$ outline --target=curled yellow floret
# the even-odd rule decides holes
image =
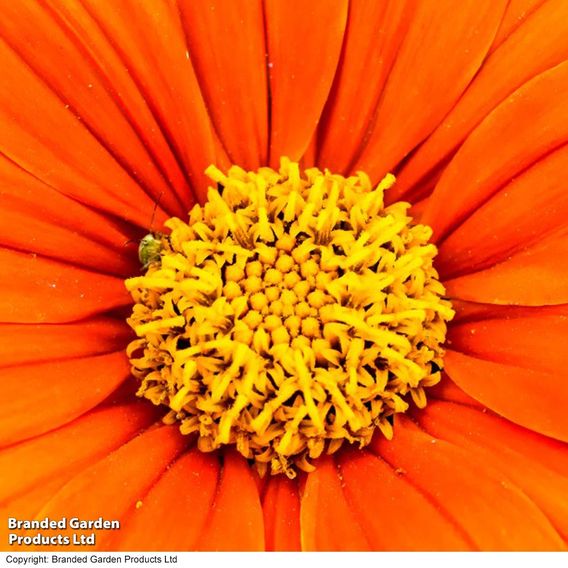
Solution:
[[[324,453],[333,453],[346,441],[363,446],[369,443],[376,427],[388,438],[392,437],[392,415],[406,411],[411,401],[420,408],[426,405],[425,388],[439,382],[447,323],[454,315],[432,263],[437,248],[428,242],[432,231],[424,225],[412,225],[406,202],[384,206],[383,194],[395,181],[390,174],[374,189],[364,172],[348,178],[311,168],[300,174],[299,165],[283,158],[279,172],[266,167],[251,173],[233,165],[226,175],[212,166],[206,172],[218,185],[209,189],[207,204],[193,208],[186,223],[174,217],[165,223],[171,233],[161,236],[161,248],[144,275],[126,281],[135,303],[129,323],[139,337],[128,346],[133,373],[140,383],[138,394],[171,409],[165,420],[178,423],[183,434],[195,434],[200,450],[211,451],[231,443],[264,474],[268,470],[294,476],[297,468],[308,471],[313,468],[311,461]]]

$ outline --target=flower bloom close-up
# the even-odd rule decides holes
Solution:
[[[0,501],[2,550],[230,551],[423,551],[566,550],[568,541],[568,188],[568,2],[562,0],[25,0],[0,0],[0,263],[0,378]],[[97,525],[34,528],[31,520],[101,520]]]

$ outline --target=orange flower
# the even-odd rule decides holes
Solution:
[[[70,518],[120,520],[121,530],[97,530],[97,548],[114,550],[440,550],[565,549],[568,536],[568,391],[565,362],[568,292],[568,199],[564,184],[568,155],[568,5],[565,0],[280,1],[136,2],[49,0],[42,2],[3,2],[0,8],[1,112],[0,332],[2,407],[0,418],[1,515],[21,520]],[[349,446],[317,460],[315,471],[292,480],[282,475],[260,477],[235,450],[201,453],[176,427],[161,425],[162,410],[134,397],[135,386],[124,351],[133,335],[125,322],[131,307],[123,279],[140,274],[134,241],[173,215],[184,218],[196,200],[204,201],[208,182],[203,171],[213,162],[224,172],[232,162],[250,170],[276,165],[283,156],[347,175],[363,169],[375,185],[390,170],[398,177],[386,200],[409,200],[416,220],[432,227],[439,252],[435,263],[457,315],[449,325],[444,379],[432,390],[427,407],[395,419],[392,442],[377,434],[364,450]],[[39,531],[13,530],[2,520],[1,549],[21,550],[7,535],[33,535]]]

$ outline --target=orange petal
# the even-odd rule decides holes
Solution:
[[[215,135],[193,66],[187,50],[185,35],[178,8],[174,3],[140,4],[134,0],[119,2],[95,0],[85,4],[86,10],[104,32],[123,65],[134,79],[179,163],[188,176],[191,187],[198,198],[203,198],[209,182],[203,172],[210,163],[226,164],[226,156]]]
[[[448,335],[448,343],[454,351],[486,360],[560,375],[565,372],[564,368],[566,360],[566,345],[568,341],[568,311],[565,307],[564,316],[543,313],[537,310],[524,316],[512,318],[481,320],[451,326]]]
[[[27,252],[32,252],[102,272],[122,275],[131,274],[137,269],[136,254],[133,249],[125,246],[129,238],[126,232],[119,229],[115,223],[110,223],[108,218],[64,196],[19,168],[12,162],[0,155],[0,191],[2,195],[2,210],[0,214],[0,241],[7,247]]]
[[[504,448],[523,456],[532,463],[543,466],[568,480],[568,453],[566,444],[521,427],[485,409],[467,408],[460,404],[455,404],[448,402],[434,402],[431,409],[429,404],[425,410],[425,419],[428,415],[429,424],[433,424],[433,420],[429,416],[429,409],[436,412],[436,427],[444,427],[451,422],[456,434],[467,431],[467,437],[489,447]],[[442,414],[448,417],[440,422]],[[415,415],[420,419],[420,412]]]
[[[205,10],[202,4],[191,2],[180,2],[179,7],[186,35],[189,53],[214,125],[232,162],[246,169],[256,169],[268,162],[268,101],[263,8],[260,1],[213,0]]]
[[[0,502],[4,503],[22,495],[26,495],[36,486],[46,485],[56,478],[63,484],[73,472],[83,468],[100,459],[130,439],[139,431],[149,425],[156,415],[152,405],[143,402],[95,410],[54,431],[10,447],[0,452],[0,466],[3,472],[2,482],[0,486]]]
[[[491,52],[500,46],[502,42],[506,39],[528,18],[542,5],[546,4],[547,0],[511,0],[508,5],[500,25],[498,29],[493,43],[491,48]]]
[[[478,460],[477,456],[449,443],[430,436],[420,430],[405,417],[396,421],[394,438],[391,442],[376,436],[372,444],[373,449],[394,468],[402,468],[407,479],[424,494],[461,529],[472,545],[481,550],[564,550],[564,543],[545,516],[526,495],[500,472]]]
[[[301,0],[268,0],[265,4],[265,9],[271,109],[270,107],[270,165],[277,166],[281,156],[285,155],[298,162],[307,147],[318,123],[336,71],[343,41],[347,17],[348,1],[338,0],[331,3],[326,0],[313,0],[308,3]]]
[[[140,497],[139,504],[123,522],[120,531],[111,536],[105,545],[112,550],[141,551],[175,551],[194,550],[197,539],[204,529],[211,510],[217,488],[220,468],[217,456],[212,454],[205,454],[196,450],[189,450],[168,468],[146,495]]]
[[[318,460],[316,470],[308,475],[306,484],[301,503],[301,524],[302,546],[303,550],[312,551],[369,551],[371,547],[345,494],[341,477],[333,458],[326,456]]]
[[[109,520],[119,520],[134,509],[137,501],[144,496],[168,466],[183,449],[186,441],[176,428],[162,426],[143,433],[72,479],[49,501],[37,515],[38,519],[48,518],[55,519],[77,517],[81,519],[96,519],[100,517]],[[96,531],[96,549],[106,549],[105,542],[111,538],[112,531]],[[61,531],[62,535],[70,536],[74,532],[81,534],[91,534],[92,530],[78,531],[69,528]],[[61,547],[67,550],[84,550],[85,546],[72,546]]]
[[[393,190],[393,199],[414,199],[425,194],[427,188],[424,184],[436,169],[445,164],[477,125],[499,104],[530,79],[564,61],[568,56],[568,4],[562,0],[553,0],[545,3],[528,18],[503,44],[497,51],[488,58],[459,101],[433,133],[406,163],[399,175],[397,185]]]
[[[522,87],[495,109],[467,139],[445,171],[428,202],[422,221],[433,228],[435,239],[439,242],[515,176],[544,156],[563,145],[568,137],[568,61],[540,75]]]
[[[448,295],[470,301],[500,304],[515,304],[529,306],[538,306],[568,303],[568,265],[564,260],[568,255],[568,230],[564,230],[546,236],[532,246],[526,248],[491,268],[453,279],[444,282]]]
[[[3,385],[2,412],[0,419],[0,445],[7,445],[40,434],[69,422],[97,405],[118,387],[129,375],[128,362],[124,353],[120,352],[92,357],[26,365],[0,370],[0,381]]]
[[[441,400],[458,403],[464,405],[473,406],[481,408],[485,408],[486,407],[467,394],[451,380],[447,373],[443,372],[441,381],[433,387],[427,390],[427,394],[428,400],[433,399]]]
[[[382,460],[367,451],[355,450],[339,454],[338,458],[346,497],[373,550],[402,551],[423,551],[468,550],[470,547],[457,528],[418,490],[407,480],[403,471],[396,471]]]
[[[264,531],[262,510],[255,480],[253,474],[244,458],[235,452],[226,452],[223,466],[214,501],[203,533],[195,545],[195,549],[205,551],[264,551]]]
[[[109,85],[104,72],[90,56],[83,50],[73,31],[43,4],[24,1],[16,5],[11,3],[1,6],[0,33],[26,63],[65,104],[68,112],[80,117],[80,121],[97,139],[134,180],[155,200],[159,199],[161,206],[178,215],[183,209],[164,174],[131,124],[128,114],[122,107],[114,85]],[[28,41],[30,37],[34,38],[33,42]]]
[[[364,150],[352,170],[365,170],[373,180],[378,180],[391,170],[434,129],[455,103],[479,68],[490,46],[505,9],[506,2],[502,0],[467,0],[457,3],[451,0],[429,0],[418,3],[415,13],[383,92],[375,115],[372,133]]]
[[[512,449],[507,442],[507,431],[502,428],[506,421],[498,418],[491,418],[481,412],[449,403],[429,404],[426,410],[417,414],[420,425],[433,435],[450,442],[473,454],[478,453],[480,461],[502,471],[508,478],[527,494],[547,516],[560,535],[566,540],[568,536],[568,501],[564,497],[568,492],[568,478],[557,473],[548,468],[546,462],[534,460]],[[546,445],[547,439],[540,436],[539,441]],[[568,458],[568,446],[564,445],[564,452]]]
[[[167,99],[176,89],[171,80],[166,90],[152,80],[162,70],[154,58],[140,62],[135,39],[131,38],[138,33],[128,27],[128,23],[112,14],[111,10],[117,3],[103,2],[98,3],[107,14],[107,18],[116,18],[115,27],[102,26],[86,4],[78,2],[50,2],[50,10],[55,14],[67,33],[84,54],[82,59],[92,61],[105,86],[123,112],[164,177],[170,185],[170,191],[175,191],[178,202],[183,204],[183,214],[191,207],[195,200],[184,161],[176,144],[172,143],[168,124],[163,123],[163,107],[168,104]],[[202,144],[195,147],[196,154],[212,150],[211,134],[201,103],[185,108],[184,121],[191,113],[196,115],[197,130]],[[142,10],[130,3],[124,3],[119,9],[129,10],[140,19],[145,18]],[[158,60],[163,56],[184,57],[185,49],[175,54],[167,54],[167,47],[162,46],[157,55]],[[155,192],[155,187],[153,195],[158,195],[160,201],[165,198],[168,205],[167,195]],[[187,81],[185,77],[176,76],[176,83]],[[148,31],[152,31],[152,23],[147,23]],[[129,40],[122,42],[120,38],[128,36]],[[215,160],[212,151],[209,160]],[[175,35],[179,35],[179,24]],[[180,132],[175,132],[176,136],[184,134]],[[148,228],[147,220],[144,226]]]
[[[47,501],[62,487],[66,480],[65,478],[61,479],[56,478],[43,484],[34,487],[25,493],[5,504],[0,504],[0,515],[7,520],[10,517],[23,520],[33,519],[36,514]],[[0,548],[1,552],[13,550],[13,545],[9,545],[10,534],[15,534],[23,536],[30,536],[30,531],[23,529],[10,529],[7,522],[0,524],[0,540],[3,544]],[[72,476],[75,470],[69,470],[69,475]]]
[[[440,248],[436,266],[445,278],[449,278],[482,269],[505,259],[515,252],[564,226],[568,217],[568,196],[565,190],[565,173],[568,166],[568,146],[564,146],[536,163],[505,186],[492,198],[477,210],[444,241]]]
[[[131,338],[132,332],[124,322],[106,317],[100,317],[78,323],[61,325],[29,324],[0,324],[0,367],[7,367],[55,360],[68,359],[98,355],[115,351],[126,345]]]
[[[448,350],[444,359],[445,369],[455,383],[470,395],[481,402],[490,409],[516,423],[557,439],[568,441],[568,418],[566,414],[568,403],[568,383],[565,376],[565,369],[560,369],[554,373],[508,364],[490,361]]]
[[[362,143],[366,138],[376,107],[409,24],[411,11],[415,8],[414,0],[388,0],[380,2],[366,0],[350,3],[344,43],[340,62],[330,95],[325,108],[320,128],[321,146],[318,158],[318,165],[331,168],[334,172],[349,174],[348,167],[361,150]]]
[[[0,249],[0,265],[3,269],[0,273],[0,288],[2,292],[0,299],[0,321],[14,323],[61,323],[85,318],[129,303],[128,295],[121,279],[94,273],[66,264],[39,257],[35,254],[26,254],[5,249]]]
[[[0,42],[0,62],[4,79],[0,93],[0,148],[7,157],[23,169],[65,195],[96,209],[143,226],[147,225],[152,213],[155,200],[145,194],[78,118],[65,107],[65,101],[60,99],[4,42]]]
[[[539,307],[514,306],[469,302],[457,299],[453,299],[452,304],[456,314],[452,325],[456,325],[461,323],[489,319],[498,319],[503,318],[510,319],[518,317],[555,315],[560,316],[565,316],[568,311],[568,305],[541,306]]]
[[[301,551],[300,532],[300,501],[297,484],[284,476],[280,475],[269,478],[262,504],[263,505],[266,551]]]
[[[319,132],[317,129],[313,134],[308,145],[305,150],[299,163],[300,170],[303,170],[311,168],[316,166],[316,153],[318,148],[319,140]],[[338,170],[333,170],[336,172]]]

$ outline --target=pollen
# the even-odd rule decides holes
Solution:
[[[366,446],[377,431],[388,438],[393,437],[393,416],[413,406],[426,406],[426,389],[439,382],[443,360],[446,325],[454,313],[433,265],[437,247],[429,243],[431,228],[413,222],[406,203],[384,204],[384,193],[396,180],[389,174],[374,188],[363,172],[347,178],[313,168],[301,173],[298,165],[283,157],[279,171],[264,167],[252,173],[233,165],[226,174],[211,165],[206,172],[217,186],[209,188],[207,204],[194,206],[187,222],[174,217],[165,222],[169,233],[161,235],[159,258],[154,256],[143,275],[125,281],[135,303],[128,322],[138,337],[127,348],[133,374],[139,382],[138,395],[169,409],[164,421],[178,424],[182,433],[194,436],[199,449],[209,452],[231,444],[263,474],[283,473],[293,478],[299,470],[312,471],[320,455],[333,453],[346,443]]]

